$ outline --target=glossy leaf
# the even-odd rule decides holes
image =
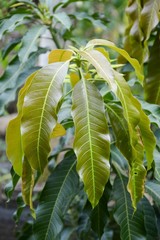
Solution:
[[[18,101],[17,106],[18,114],[16,118],[10,121],[6,131],[6,142],[7,146],[6,151],[8,158],[11,162],[16,173],[20,176],[22,175],[22,167],[23,153],[21,139],[21,131],[20,131],[22,112],[22,108],[24,100],[25,95],[36,73],[32,73],[28,78],[24,86],[20,91],[18,97]],[[15,150],[16,148],[16,152]]]
[[[51,133],[56,125],[57,117],[56,112],[56,108],[60,99],[62,96],[62,91],[63,81],[67,74],[68,68],[68,62],[63,63],[55,63],[48,65],[40,70],[38,72],[35,76],[29,89],[26,95],[24,100],[23,111],[21,133],[22,131],[22,141],[24,153],[32,168],[41,172],[43,172],[44,168],[48,161],[48,156],[50,152],[50,146],[49,142]]]
[[[49,53],[48,58],[48,63],[60,62],[64,62],[68,60],[70,60],[70,59],[72,56],[73,52],[69,50],[60,49],[57,49],[53,50]]]
[[[83,80],[79,81],[76,85],[73,91],[73,102],[72,113],[75,129],[74,150],[77,156],[77,170],[81,178],[84,183],[84,187],[93,208],[97,205],[101,197],[104,190],[105,185],[109,177],[110,170],[109,159],[110,149],[109,144],[110,138],[108,132],[108,128],[106,120],[103,102],[99,92],[97,88],[82,76]]]
[[[101,46],[106,46],[122,55],[134,68],[137,76],[139,79],[140,80],[142,81],[144,77],[143,74],[142,69],[139,63],[136,59],[130,57],[128,53],[128,52],[123,49],[119,48],[112,42],[106,40],[100,39],[96,39],[89,41],[89,42],[86,47],[87,48],[88,48],[100,45]]]
[[[145,100],[151,103],[160,104],[160,86],[159,82],[160,76],[160,71],[159,64],[158,64],[160,60],[160,33],[158,32],[154,43],[150,50],[150,56],[148,64],[148,71],[147,76],[145,82],[144,88],[145,92]]]
[[[160,204],[160,186],[159,182],[155,181],[147,181],[145,185],[145,189],[146,191],[153,199],[159,206]]]
[[[120,226],[121,232],[121,239],[126,239],[130,240],[134,239],[139,240],[145,239],[144,219],[143,218],[142,208],[140,206],[134,214],[134,208],[133,210],[132,205],[129,193],[127,191],[127,178],[122,175],[118,167],[116,167],[116,170],[118,174],[117,178],[115,180],[113,188],[114,194],[114,198],[116,202],[114,214],[114,217],[116,221]]]
[[[23,165],[22,180],[22,196],[25,204],[30,206],[31,212],[33,217],[35,218],[35,213],[33,207],[32,198],[32,194],[34,186],[34,177],[35,171],[33,171],[29,164],[27,159],[24,157]]]
[[[34,228],[35,239],[44,240],[56,239],[57,234],[62,230],[63,224],[62,218],[68,209],[71,202],[77,193],[79,185],[78,176],[76,172],[76,159],[74,153],[67,153],[64,158],[62,162],[58,165],[54,171],[48,179],[40,198],[40,202],[37,211],[37,218],[35,223]]]
[[[157,221],[155,213],[153,208],[147,198],[143,198],[141,202],[142,202],[142,204],[144,215],[144,221],[146,233],[146,239],[153,240],[157,239],[158,240],[160,236],[159,237],[158,230]]]
[[[21,63],[25,63],[28,59],[29,55],[33,52],[36,52],[38,48],[37,44],[37,40],[40,35],[44,32],[45,32],[46,28],[45,26],[41,25],[35,25],[35,26],[29,29],[27,33],[23,36],[22,41],[22,45],[18,53],[19,59]]]

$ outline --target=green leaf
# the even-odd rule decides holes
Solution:
[[[155,213],[153,208],[150,203],[147,199],[148,198],[143,198],[141,202],[142,202],[142,204],[144,215],[144,221],[146,233],[146,239],[148,240],[152,240],[159,239],[159,237],[157,225],[157,221]]]
[[[21,63],[25,63],[28,59],[29,55],[33,52],[36,52],[38,48],[37,44],[37,40],[40,35],[46,30],[46,27],[42,25],[36,25],[29,29],[27,33],[23,36],[22,41],[22,45],[18,53],[19,59]]]
[[[32,194],[34,186],[34,177],[35,171],[33,171],[33,170],[28,162],[28,161],[25,156],[23,162],[22,182],[22,196],[25,204],[30,206],[31,212],[33,217],[35,218],[35,213],[33,207],[32,198]]]
[[[27,17],[31,17],[31,15],[27,14],[15,14],[13,15],[9,18],[8,19],[4,19],[1,25],[0,26],[0,39],[1,39],[4,33],[7,32],[11,32],[18,26],[23,24],[23,20]]]
[[[43,191],[40,198],[40,202],[37,211],[37,218],[35,223],[34,228],[35,239],[41,240],[45,240],[56,239],[57,234],[59,234],[63,227],[63,223],[62,218],[67,211],[70,204],[73,199],[77,193],[79,186],[78,176],[76,172],[76,159],[72,152],[68,152],[63,160],[56,168],[47,181]]]
[[[148,102],[153,103],[160,105],[160,86],[159,82],[160,76],[160,70],[159,66],[160,56],[160,32],[158,31],[155,41],[153,45],[150,50],[150,56],[148,64],[148,67],[147,76],[145,80],[144,91],[145,89],[145,98]]]
[[[116,140],[116,144],[117,146],[123,154],[128,160],[132,159],[132,142],[131,144],[132,139],[130,139],[130,134],[127,122],[124,116],[123,110],[121,106],[117,104],[113,103],[108,103],[107,105],[106,103],[107,110],[110,120],[113,130],[115,134]]]
[[[73,52],[69,50],[60,49],[57,49],[53,50],[49,53],[48,58],[48,63],[61,62],[65,61],[70,60],[73,53]]]
[[[109,159],[110,149],[110,139],[106,120],[104,107],[101,95],[96,87],[88,81],[82,76],[82,80],[77,83],[73,91],[73,101],[72,114],[75,126],[74,150],[77,156],[77,170],[80,176],[84,183],[84,187],[93,208],[97,205],[103,193],[105,185],[108,180],[110,171]]]
[[[22,112],[22,108],[24,100],[25,95],[36,73],[33,73],[28,77],[24,86],[20,91],[18,97],[18,101],[17,106],[18,114],[16,118],[10,121],[6,131],[6,151],[8,158],[11,162],[13,166],[15,172],[20,176],[22,175],[22,167],[23,153],[21,139],[21,131],[20,131]],[[16,148],[16,152],[15,150]]]
[[[64,12],[61,12],[53,14],[53,17],[59,22],[67,29],[70,30],[72,23],[69,16]]]
[[[155,179],[160,182],[160,155],[158,150],[156,149],[155,148],[154,155],[154,165],[155,163],[154,175]]]
[[[160,204],[160,186],[159,182],[155,181],[147,181],[145,185],[145,189],[146,191],[153,199],[159,206]]]
[[[50,152],[50,146],[49,142],[52,131],[56,125],[57,117],[56,112],[56,108],[60,99],[62,96],[62,91],[63,81],[67,74],[68,68],[68,62],[54,63],[47,66],[39,70],[35,76],[29,89],[28,90],[24,100],[23,111],[21,133],[22,131],[22,141],[24,153],[32,168],[41,172],[43,172],[44,168],[48,161],[48,156]]]
[[[15,188],[20,178],[19,175],[16,174],[13,168],[13,166],[10,171],[12,179],[11,180],[5,187],[5,193],[7,197],[7,201],[10,201],[11,198]]]
[[[118,167],[119,166],[115,164],[116,170],[118,174],[115,180],[113,188],[114,194],[114,199],[116,203],[115,207],[114,216],[114,217],[116,221],[120,226],[121,232],[121,239],[128,240],[135,240],[133,239],[140,240],[145,240],[144,220],[143,217],[142,209],[140,206],[134,214],[134,210],[132,206],[131,200],[126,188],[127,184],[127,178],[122,175]]]
[[[112,42],[106,40],[100,39],[96,39],[89,41],[86,47],[87,48],[88,48],[100,45],[101,46],[106,46],[122,55],[130,64],[134,67],[136,74],[140,81],[143,81],[144,78],[142,68],[139,63],[136,59],[130,57],[128,53],[128,52],[123,49],[119,48]]]
[[[3,59],[7,58],[5,57],[9,55],[8,54],[21,42],[21,39],[19,38],[17,39],[15,39],[11,41],[7,44],[5,46],[3,50],[2,51],[2,57]]]
[[[102,235],[104,231],[104,228],[107,222],[107,218],[109,214],[108,213],[107,203],[109,199],[110,194],[109,189],[110,187],[108,183],[105,188],[104,192],[98,204],[92,211],[90,215],[91,224],[91,228],[98,234],[99,240]]]
[[[146,40],[148,40],[150,36],[151,31],[154,29],[159,22],[160,18],[159,14],[160,8],[160,1],[158,0],[145,0],[143,3],[143,7],[141,13],[140,25],[143,32],[144,38]]]

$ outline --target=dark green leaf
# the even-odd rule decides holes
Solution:
[[[40,202],[37,211],[37,218],[35,223],[34,228],[35,239],[40,240],[44,240],[56,239],[57,234],[62,230],[63,224],[62,218],[68,209],[70,203],[77,193],[79,186],[78,176],[76,172],[76,157],[71,152],[66,154],[63,160],[56,168],[49,178],[42,193],[40,198]]]
[[[153,199],[159,206],[160,204],[160,186],[159,182],[155,181],[147,181],[145,185],[145,189],[146,191]]]
[[[11,198],[15,188],[18,182],[20,177],[18,177],[20,176],[16,174],[12,166],[10,173],[11,173],[12,180],[11,178],[11,180],[5,187],[5,193],[7,197],[7,198],[9,202]]]

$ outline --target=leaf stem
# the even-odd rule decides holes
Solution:
[[[50,25],[49,30],[50,32],[53,40],[55,44],[58,49],[61,49],[61,46],[56,36],[55,32],[51,26]]]

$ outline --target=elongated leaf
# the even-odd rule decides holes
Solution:
[[[68,209],[70,203],[77,193],[79,184],[78,177],[76,170],[76,166],[75,155],[72,153],[66,153],[65,157],[61,163],[57,167],[51,175],[48,180],[45,186],[40,198],[40,202],[37,211],[37,218],[35,223],[34,228],[35,239],[41,240],[45,240],[56,239],[57,234],[62,230],[63,224],[62,218]]]
[[[46,27],[42,25],[37,25],[29,29],[27,33],[26,33],[22,39],[22,45],[18,53],[19,59],[21,63],[25,63],[28,59],[29,55],[33,52],[36,52],[38,48],[37,45],[37,40],[40,35],[46,30]]]
[[[6,45],[5,46],[3,50],[2,51],[2,58],[5,59],[8,54],[21,42],[21,39],[19,38],[17,39],[15,39],[11,41]]]
[[[127,122],[131,141],[132,151],[132,159],[127,159],[129,162],[131,167],[130,172],[130,179],[128,187],[132,197],[133,205],[135,208],[137,203],[143,195],[144,189],[144,180],[146,171],[143,165],[144,151],[144,146],[145,148],[148,164],[149,169],[153,160],[153,152],[155,145],[155,139],[153,134],[150,129],[150,123],[148,118],[142,110],[141,106],[137,99],[133,96],[129,87],[122,75],[117,72],[111,68],[110,64],[103,54],[95,50],[87,50],[85,51],[80,51],[80,54],[92,64],[96,69],[99,75],[107,81],[111,89],[120,100],[123,108],[125,118]]]
[[[116,139],[116,144],[117,146],[126,158],[127,159],[132,159],[132,145],[130,137],[130,135],[127,122],[124,116],[123,110],[121,106],[117,104],[113,103],[109,103],[105,106],[107,107],[107,112],[108,112],[112,127],[114,131]]]
[[[148,69],[147,78],[146,78],[144,87],[145,93],[145,98],[148,102],[158,104],[160,104],[160,86],[159,82],[160,76],[160,71],[159,64],[158,64],[160,60],[160,34],[158,30],[158,32],[155,41],[150,51],[150,56],[148,64]]]
[[[13,166],[10,171],[11,175],[11,177],[12,177],[10,182],[5,186],[5,193],[7,197],[7,201],[10,201],[11,198],[15,188],[20,178],[19,175],[16,174],[13,168]]]
[[[159,13],[160,9],[160,1],[158,0],[144,0],[143,3],[143,7],[141,12],[141,16],[140,25],[144,35],[144,39],[147,40],[150,36],[151,31],[155,28],[158,23],[160,19]]]
[[[96,39],[89,41],[89,42],[86,47],[87,48],[93,47],[98,45],[102,46],[106,46],[109,47],[109,48],[114,50],[120,54],[134,67],[136,74],[140,81],[141,79],[141,82],[144,78],[143,74],[142,69],[139,63],[136,59],[130,57],[128,53],[123,49],[119,48],[112,42],[106,40],[100,39]]]
[[[160,155],[158,150],[156,149],[155,148],[154,155],[154,165],[155,163],[154,175],[155,179],[160,182]]]
[[[116,221],[120,226],[121,230],[121,239],[127,240],[135,240],[133,239],[140,240],[145,239],[144,219],[143,218],[142,208],[140,206],[134,214],[134,208],[133,210],[132,205],[130,197],[128,192],[127,191],[127,178],[123,176],[117,166],[116,168],[118,175],[114,183],[114,198],[116,202],[114,217]]]
[[[108,128],[106,120],[103,102],[98,90],[94,85],[87,81],[83,77],[83,80],[78,82],[75,87],[73,93],[73,103],[72,114],[75,126],[75,130],[74,149],[77,156],[77,170],[80,176],[84,183],[84,187],[93,208],[97,205],[101,197],[104,190],[105,185],[109,177],[109,172],[110,167],[109,162],[109,155],[110,153]]]
[[[22,196],[25,204],[30,206],[31,212],[33,217],[35,218],[35,213],[33,207],[32,198],[32,194],[34,186],[34,175],[35,171],[33,171],[29,164],[27,159],[24,157],[23,165],[22,180]]]
[[[63,63],[54,63],[47,66],[38,71],[34,78],[30,87],[25,97],[24,102],[23,108],[22,127],[21,126],[23,149],[24,147],[24,153],[32,168],[41,172],[42,172],[48,161],[48,156],[50,152],[50,147],[49,143],[50,137],[52,131],[56,125],[57,118],[56,113],[56,108],[59,101],[62,96],[62,91],[63,81],[67,74],[68,68],[68,62]]]
[[[148,198],[143,198],[141,202],[142,202],[142,204],[144,215],[144,222],[147,235],[146,233],[146,239],[151,240],[159,239],[159,237],[157,225],[157,221],[155,213],[153,208],[150,203],[147,199]]]
[[[27,14],[15,14],[9,18],[4,20],[2,23],[1,27],[0,28],[0,39],[1,39],[3,35],[7,30],[7,32],[11,32],[19,25],[23,24],[23,22],[24,18],[29,17],[31,17],[31,15]]]
[[[73,52],[69,50],[60,49],[57,49],[53,50],[49,53],[48,58],[48,63],[60,62],[64,62],[65,61],[70,60],[71,56],[72,56]]]
[[[6,151],[8,158],[11,162],[16,173],[20,176],[22,175],[22,165],[23,153],[21,139],[21,133],[20,129],[22,113],[22,108],[24,100],[25,95],[36,73],[34,73],[27,79],[26,83],[19,93],[17,106],[18,114],[16,118],[10,121],[6,131],[6,145],[7,143]],[[16,148],[16,152],[15,150]]]
[[[153,199],[159,206],[160,204],[160,186],[159,182],[155,181],[147,181],[145,185],[145,189],[146,191]]]

